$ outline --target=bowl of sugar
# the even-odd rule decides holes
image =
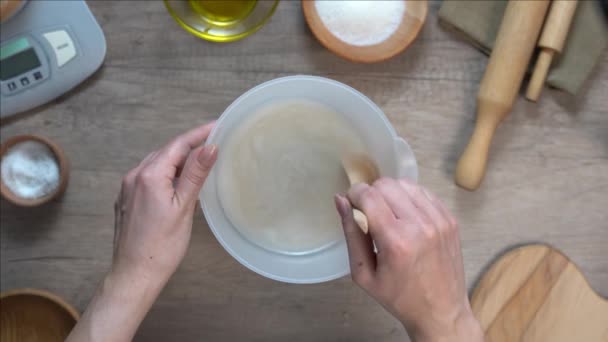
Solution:
[[[363,154],[369,157],[377,167],[381,176],[417,179],[417,164],[413,153],[406,141],[400,137],[379,107],[361,93],[342,83],[322,77],[299,75],[279,78],[260,84],[243,94],[230,105],[219,118],[206,143],[218,145],[219,151],[218,159],[200,194],[200,202],[211,231],[226,251],[244,266],[261,275],[274,280],[291,283],[319,283],[339,278],[349,273],[348,255],[339,217],[335,209],[334,194],[346,192],[350,186],[342,164],[342,156]]]
[[[69,176],[69,164],[64,152],[58,145],[45,137],[34,135],[18,135],[10,138],[0,146],[0,193],[8,201],[19,206],[28,207],[38,206],[48,202],[60,196],[66,189]]]
[[[428,10],[427,0],[346,0],[342,1],[302,0],[302,7],[307,24],[317,39],[329,50],[341,57],[354,62],[363,63],[372,63],[384,61],[395,56],[403,51],[414,41],[424,24]]]

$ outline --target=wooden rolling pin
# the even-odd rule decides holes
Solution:
[[[553,0],[538,44],[541,48],[526,94],[526,98],[532,101],[536,102],[539,97],[546,79],[549,68],[555,55],[562,52],[567,36],[577,5],[577,0]]]
[[[458,185],[469,190],[474,190],[478,188],[484,176],[490,144],[497,126],[510,111],[512,107],[537,41],[549,3],[548,0],[531,1],[521,0],[510,0],[508,4],[484,75],[482,80],[477,98],[477,115],[476,124],[472,137],[458,163],[456,171],[455,180]]]

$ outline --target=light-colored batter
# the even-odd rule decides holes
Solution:
[[[229,219],[249,240],[267,249],[287,253],[303,253],[316,251],[333,243],[342,237],[339,219],[334,207],[333,198],[335,193],[347,191],[349,184],[340,161],[342,156],[347,153],[365,152],[365,148],[356,131],[342,116],[330,108],[321,104],[302,100],[291,100],[265,106],[256,111],[231,134],[223,145],[218,164],[218,189],[220,201]]]

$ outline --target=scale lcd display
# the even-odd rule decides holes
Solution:
[[[39,67],[41,64],[35,51],[26,38],[19,38],[5,45],[0,48],[0,80],[3,81],[14,77],[32,69]]]

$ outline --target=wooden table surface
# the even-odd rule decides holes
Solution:
[[[15,134],[44,134],[63,146],[72,163],[72,174],[67,192],[61,200],[43,208],[26,211],[1,201],[1,289],[32,287],[50,289],[83,310],[111,261],[113,226],[113,204],[123,175],[150,151],[185,130],[218,117],[235,98],[256,84],[282,76],[298,74],[320,75],[341,81],[365,93],[383,109],[401,135],[411,144],[420,165],[420,182],[439,195],[460,221],[467,284],[469,289],[495,256],[516,245],[532,242],[546,242],[560,249],[578,264],[596,291],[608,296],[608,81],[608,54],[604,57],[577,99],[553,90],[545,91],[538,105],[519,98],[512,113],[501,126],[494,141],[487,176],[481,188],[475,192],[462,191],[452,182],[455,164],[471,133],[475,111],[475,96],[488,58],[437,24],[438,2],[432,2],[427,22],[417,40],[406,52],[387,62],[374,65],[352,65],[329,52],[318,43],[306,27],[298,1],[282,1],[270,22],[255,35],[238,42],[220,45],[202,41],[181,30],[159,1],[90,1],[90,5],[106,35],[108,50],[105,64],[90,80],[51,104],[1,123],[2,141]],[[226,253],[212,235],[198,209],[192,240],[187,256],[139,330],[137,341],[287,341],[407,341],[403,327],[347,278],[316,285],[288,285],[265,279],[244,268]]]

